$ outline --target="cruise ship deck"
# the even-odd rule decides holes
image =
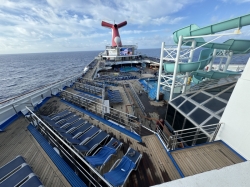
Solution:
[[[215,169],[219,169],[223,167],[238,163],[245,161],[222,142],[217,142],[173,151],[168,154],[157,136],[151,132],[142,136],[142,141],[141,143],[130,137],[81,112],[77,107],[71,107],[57,97],[51,97],[39,110],[39,114],[47,114],[52,112],[56,112],[67,109],[77,114],[82,118],[87,120],[101,129],[123,142],[123,146],[116,157],[114,157],[106,164],[101,173],[102,174],[109,170],[117,159],[122,157],[129,147],[139,151],[143,156],[137,171],[133,171],[126,183],[126,186],[150,186],[178,179],[184,176],[180,175],[189,176]],[[22,155],[40,178],[40,179],[45,186],[71,186],[68,182],[27,129],[28,122],[23,116],[18,119],[6,129],[6,131],[1,133],[1,157],[0,165],[3,165],[18,155]]]

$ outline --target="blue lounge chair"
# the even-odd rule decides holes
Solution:
[[[20,166],[25,163],[26,163],[22,156],[17,156],[17,157],[6,164],[0,168],[0,182],[5,178],[7,177]]]
[[[73,128],[76,130],[72,130],[69,132],[61,132],[60,134],[65,138],[74,138],[78,137],[82,134],[83,134],[88,130],[89,130],[92,125],[93,124],[87,123],[82,126],[78,128]]]
[[[15,186],[23,182],[28,179],[30,174],[34,175],[33,172],[29,166],[25,163],[23,164],[22,164],[16,172],[15,172],[10,176],[4,180],[0,183],[0,187]]]
[[[62,111],[57,113],[51,114],[48,116],[51,118],[58,116],[64,115],[68,113],[70,111],[66,110],[64,110]]]
[[[57,122],[56,120],[52,120],[51,118],[47,116],[42,116],[41,114],[41,116],[45,122],[51,126],[53,126],[57,123],[61,123],[59,122],[63,119],[67,119],[73,116],[74,115],[76,115],[74,113],[70,113],[66,115],[67,116],[61,117]]]
[[[142,157],[142,155],[137,151],[131,148],[129,148],[127,152],[122,158],[122,159],[117,160],[112,167],[109,172],[104,174],[103,177],[111,184],[116,187],[119,186],[123,186],[125,183],[130,174],[133,170],[136,170]]]
[[[66,133],[66,132],[68,133],[73,131],[86,123],[88,122],[80,118],[74,122],[67,125],[64,125],[60,127],[54,127],[54,128],[57,132],[61,134],[62,133]]]
[[[76,138],[66,138],[66,140],[70,143],[75,145],[82,144],[90,139],[95,135],[98,133],[102,132],[101,131],[99,128],[93,125],[90,129],[80,136]]]
[[[55,115],[55,116],[49,118],[52,120],[56,121],[70,114],[71,114],[71,112],[67,110],[65,110],[65,111]]]
[[[99,145],[109,137],[109,136],[106,132],[102,131],[100,133],[93,137],[93,138],[83,145],[75,145],[74,147],[81,153],[85,153],[86,157],[87,156]]]
[[[60,128],[60,127],[64,128],[70,125],[71,124],[72,124],[78,120],[79,118],[80,120],[80,117],[76,115],[75,115],[71,117],[66,119],[62,119],[63,121],[60,120],[60,123],[50,124],[55,128]]]
[[[119,149],[121,148],[122,144],[121,142],[114,138],[113,138],[103,147],[98,148],[92,156],[85,156],[85,160],[98,170],[99,170],[99,173],[107,161],[108,162],[112,155],[113,155],[118,152]]]
[[[31,176],[30,178],[21,185],[19,186],[22,187],[43,187],[43,186],[41,182],[37,176]]]

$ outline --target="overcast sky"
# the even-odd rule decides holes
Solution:
[[[0,0],[0,54],[17,53],[51,52],[72,51],[80,51],[103,50],[104,46],[111,43],[111,30],[100,26],[102,20],[112,23],[119,23],[126,20],[128,25],[120,29],[120,33],[123,44],[138,44],[139,48],[160,48],[162,40],[172,45],[172,33],[176,30],[191,24],[195,24],[201,27],[250,13],[250,0],[127,0],[125,1],[117,0],[20,0]],[[240,38],[250,39],[250,25],[242,29],[243,33]]]

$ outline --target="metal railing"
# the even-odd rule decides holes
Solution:
[[[0,105],[1,107],[10,103],[10,102],[13,103],[20,100],[25,97],[29,97],[36,94],[38,91],[39,93],[42,92],[44,90],[50,89],[54,89],[54,87],[58,86],[56,85],[61,85],[66,83],[69,82],[73,83],[76,79],[82,76],[82,73],[81,73],[77,74],[78,75],[68,77],[62,80],[59,80],[55,82],[45,85],[30,91],[14,97],[6,99],[7,100],[0,101]]]
[[[131,83],[128,82],[128,84],[132,92],[135,99],[143,112],[145,111],[145,108],[138,96],[136,92],[131,84]]]
[[[138,121],[137,120],[136,116],[134,116],[130,114],[122,112],[113,108],[109,107],[109,113],[105,113],[106,110],[105,109],[106,106],[102,104],[88,99],[82,96],[77,95],[73,93],[63,90],[62,89],[59,95],[62,99],[64,99],[81,107],[88,111],[89,111],[97,115],[106,119],[107,120],[111,120],[121,125],[127,129],[128,130],[133,131],[131,132],[138,130],[139,127],[140,129],[140,125]]]
[[[232,76],[225,78],[217,79],[213,79],[205,81],[203,81],[200,83],[190,87],[186,92],[187,93],[191,92],[205,89],[210,88],[212,88],[225,85],[230,83],[234,83],[237,82],[237,81],[240,77],[240,75],[235,75],[237,76]]]
[[[105,186],[112,187],[112,185],[108,182],[94,169],[85,161],[81,155],[80,155],[68,144],[57,134],[44,122],[34,113],[27,107],[26,107],[28,111],[29,111],[31,115],[28,119],[37,129],[48,141],[51,144],[59,149],[61,154],[74,165],[74,169],[76,174],[83,176],[82,180],[84,181],[87,186],[92,187],[98,187]]]
[[[86,92],[97,95],[98,96],[102,96],[102,94],[103,88],[98,87],[87,84],[79,83],[80,82],[75,82],[74,87],[76,89]]]
[[[168,149],[173,150],[174,150],[177,148],[182,148],[185,146],[192,146],[196,145],[197,141],[208,142],[213,142],[221,126],[221,123],[217,123],[219,124],[215,124],[197,127],[186,129],[185,129],[174,131],[173,135],[172,135],[169,137],[167,145]]]

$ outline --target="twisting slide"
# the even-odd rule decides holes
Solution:
[[[245,54],[250,52],[250,40],[240,40],[232,39],[228,40],[223,43],[211,43],[204,45],[207,42],[202,38],[195,38],[196,42],[196,47],[202,46],[207,49],[202,50],[198,61],[196,62],[183,63],[179,63],[178,68],[178,72],[193,72],[192,74],[198,77],[205,77],[215,79],[226,77],[239,74],[235,72],[218,72],[212,71],[208,72],[200,71],[211,61],[213,49],[228,50],[233,51],[234,54]],[[190,36],[196,36],[212,34],[236,28],[240,28],[244,26],[250,25],[250,14],[243,16],[232,19],[222,22],[201,28],[193,24],[178,30],[173,33],[173,38],[176,43],[178,43],[179,36],[187,37]],[[174,69],[174,63],[164,63],[164,68],[165,72],[169,73],[173,73]],[[192,42],[189,42],[184,45],[190,46]]]

